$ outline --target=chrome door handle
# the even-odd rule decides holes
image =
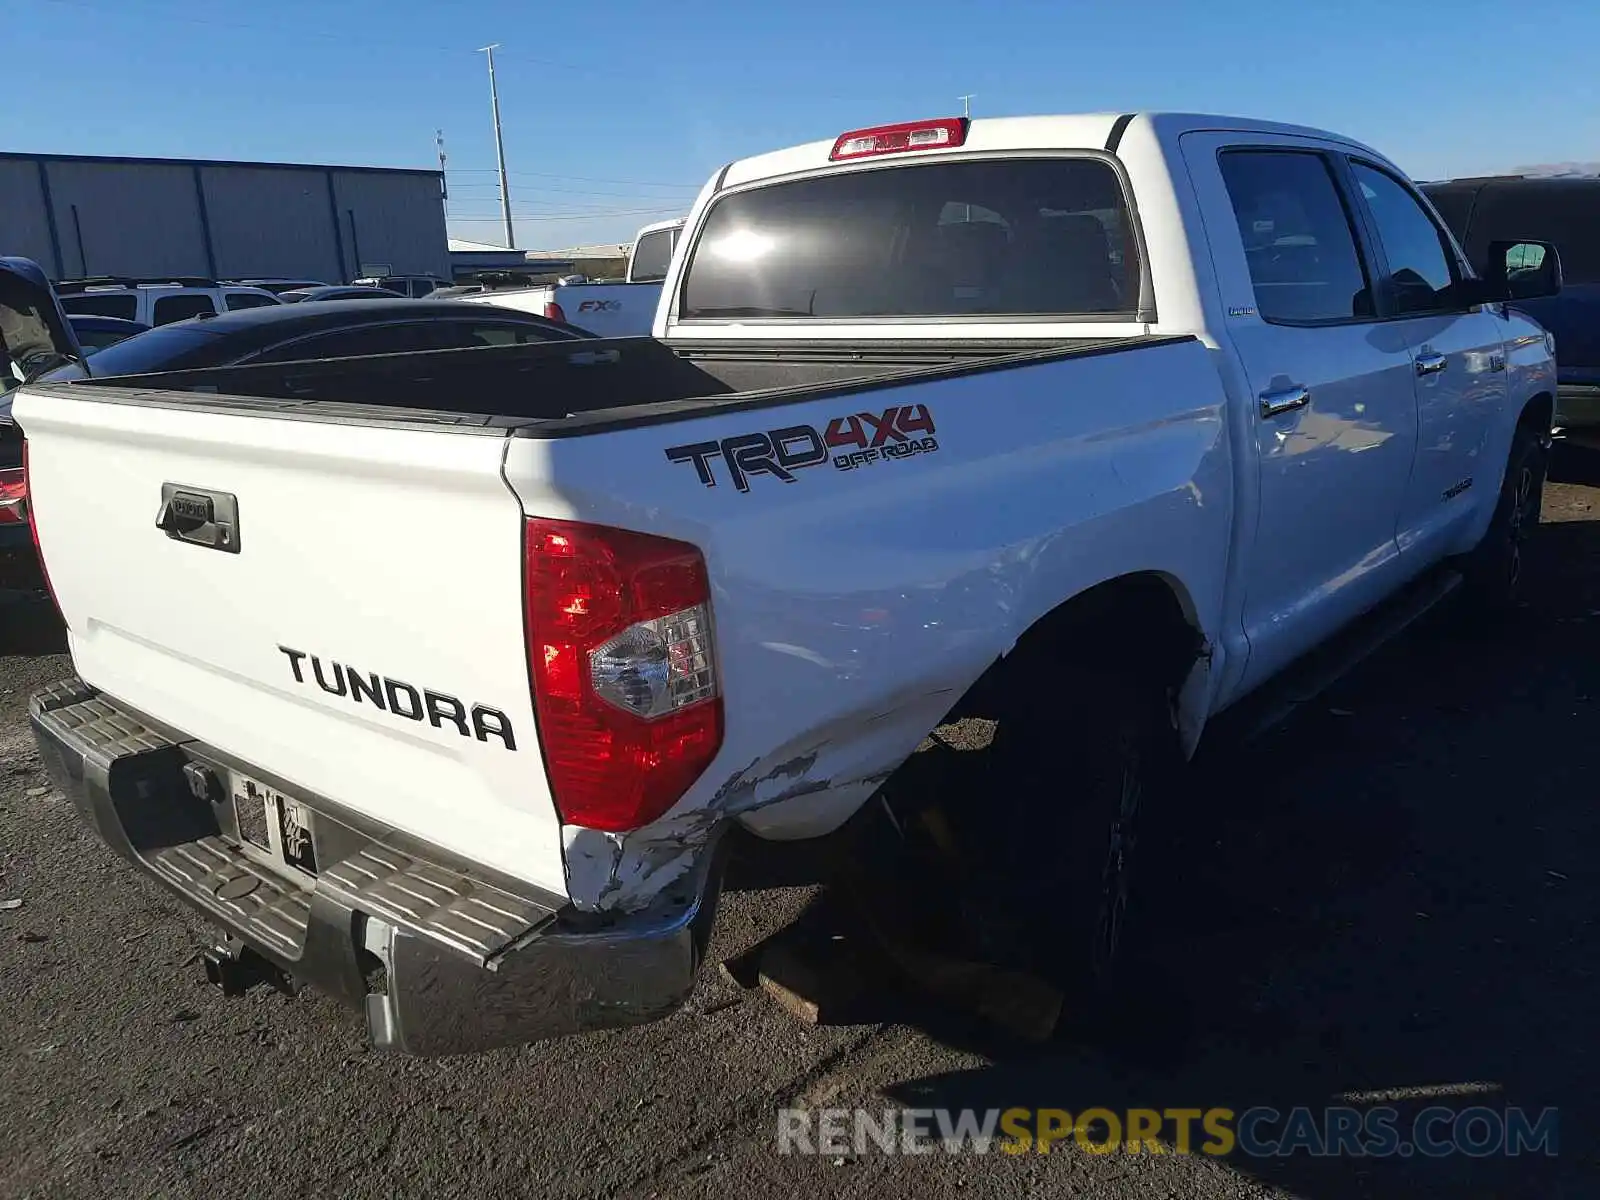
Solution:
[[[1307,406],[1310,401],[1310,390],[1303,385],[1261,393],[1259,397],[1260,413],[1263,418],[1271,418]]]
[[[1415,368],[1418,376],[1424,376],[1444,371],[1448,363],[1446,356],[1436,353],[1430,352],[1417,355],[1415,362]]]

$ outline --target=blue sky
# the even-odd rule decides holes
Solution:
[[[365,0],[6,0],[3,31],[6,104],[0,107],[0,149],[436,167],[433,131],[443,128],[449,160],[452,234],[494,242],[500,237],[485,59],[473,49],[494,40],[518,245],[536,249],[627,238],[640,223],[682,212],[708,174],[729,159],[870,124],[958,112],[961,93],[972,93],[975,116],[1149,108],[1228,112],[1335,128],[1379,147],[1417,178],[1492,171],[1538,162],[1600,159],[1600,6],[1580,0],[1146,0],[1145,4],[1057,0],[699,3]]]

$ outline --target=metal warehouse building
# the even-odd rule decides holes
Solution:
[[[56,279],[101,276],[304,277],[335,283],[373,274],[432,274],[448,279],[451,272],[439,171],[240,162],[0,153],[0,253],[34,258]]]

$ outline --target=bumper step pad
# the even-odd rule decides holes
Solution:
[[[491,970],[497,957],[555,918],[556,906],[534,896],[521,895],[401,850],[388,842],[393,831],[368,838],[312,798],[302,800],[316,813],[319,831],[337,826],[341,847],[356,847],[312,877],[263,865],[226,837],[208,806],[180,785],[183,764],[191,760],[205,763],[210,756],[197,744],[174,740],[77,680],[66,680],[42,691],[31,701],[34,720],[83,759],[65,765],[65,774],[80,782],[93,775],[103,780],[126,850],[196,907],[261,944],[279,958],[292,964],[304,951],[314,902],[324,898],[355,913],[375,917]]]

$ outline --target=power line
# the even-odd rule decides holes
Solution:
[[[604,183],[623,186],[652,187],[693,190],[697,191],[704,185],[700,183],[679,183],[653,182],[526,171],[510,171],[512,177],[527,177],[553,179],[568,181]],[[496,174],[496,168],[451,168],[453,174]]]
[[[519,215],[525,212],[535,215],[540,212],[575,212],[599,214],[618,212],[632,212],[647,208],[655,209],[683,211],[685,206],[644,197],[622,205],[561,203],[552,201],[519,201],[513,204],[513,211]],[[497,198],[480,196],[467,198],[452,197],[452,208],[474,209],[482,211],[492,206],[497,210],[501,207]]]
[[[602,197],[640,200],[681,201],[687,205],[693,199],[688,196],[659,196],[630,192],[533,186],[518,188],[522,194],[549,194],[563,196]],[[452,178],[449,185],[456,194],[468,194],[474,191],[488,190],[498,192],[498,185],[487,181],[471,181],[465,182]]]
[[[606,220],[611,218],[628,216],[639,217],[663,217],[675,215],[678,210],[670,209],[622,211],[610,213],[518,215],[516,219],[522,222],[556,221],[577,222]],[[497,216],[486,216],[474,217],[452,216],[449,222],[455,224],[498,224],[501,219]]]

